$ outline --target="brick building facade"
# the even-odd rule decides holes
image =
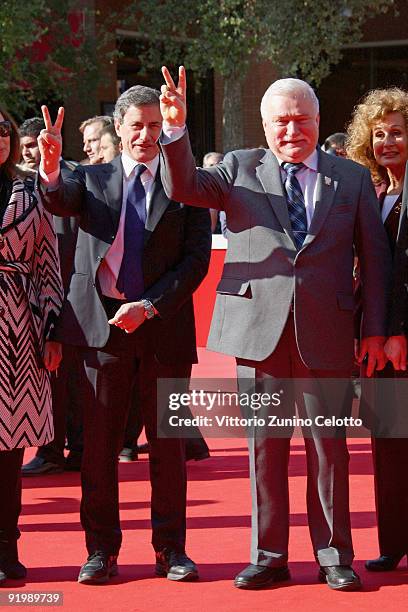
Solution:
[[[321,134],[322,140],[332,132],[344,130],[354,106],[360,97],[371,88],[397,85],[408,89],[408,42],[405,25],[408,21],[408,3],[404,0],[397,0],[398,16],[392,11],[367,22],[361,42],[345,48],[342,61],[334,67],[331,75],[322,82],[317,92],[321,103]],[[160,88],[161,80],[160,72],[144,74],[140,72],[141,67],[137,60],[137,45],[141,43],[137,31],[122,29],[120,22],[116,26],[116,41],[124,55],[117,60],[109,61],[101,53],[101,70],[103,77],[96,92],[89,92],[88,100],[77,100],[74,94],[67,109],[65,132],[71,134],[64,153],[77,159],[83,157],[81,149],[81,136],[77,129],[80,122],[89,115],[109,113],[120,91],[136,83],[140,83]],[[189,117],[194,149],[199,163],[205,151],[214,150],[222,151],[222,79],[210,73],[200,92],[196,94],[193,87],[189,88]],[[254,61],[243,84],[243,105],[244,147],[255,147],[264,145],[265,141],[259,113],[260,100],[264,91],[276,76],[273,65],[267,62],[258,63]],[[96,8],[100,21],[106,19],[113,4],[112,0],[88,0],[89,8]],[[98,36],[98,17],[94,35]]]

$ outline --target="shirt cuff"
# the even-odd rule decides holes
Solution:
[[[40,164],[39,170],[39,174],[41,183],[47,187],[47,191],[55,191],[58,187],[59,180],[60,170],[59,168],[50,174],[46,174]]]
[[[165,145],[175,142],[181,138],[185,134],[186,130],[186,125],[182,126],[171,126],[164,122],[162,128],[161,143]]]

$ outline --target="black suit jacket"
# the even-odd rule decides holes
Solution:
[[[78,217],[64,217],[54,216],[54,225],[58,240],[58,247],[60,262],[61,275],[65,294],[68,290],[73,265],[78,229]],[[70,177],[75,167],[71,161],[69,166],[65,160],[61,160],[60,165],[61,176],[64,180]]]
[[[211,248],[210,217],[207,210],[194,209],[169,199],[164,192],[158,169],[146,222],[143,257],[144,297],[152,302],[160,315],[143,323],[135,333],[142,333],[161,363],[192,363],[197,360],[192,295],[208,271]],[[117,157],[109,164],[78,166],[71,176],[60,180],[58,189],[54,191],[43,191],[45,208],[55,215],[64,216],[79,216],[79,226],[73,270],[67,295],[55,334],[56,339],[76,345],[100,348],[107,344],[110,328],[102,301],[97,276],[99,266],[116,237],[121,213],[123,174],[121,158]]]

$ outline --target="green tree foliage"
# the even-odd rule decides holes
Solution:
[[[3,0],[1,4],[0,23],[0,99],[19,120],[29,111],[38,112],[38,102],[57,100],[63,102],[74,88],[84,93],[98,77],[92,40],[87,29],[89,14],[80,6],[84,4],[75,0],[30,0],[26,3],[19,0]]]
[[[342,46],[360,39],[362,25],[370,16],[387,11],[395,0],[284,0],[202,0],[195,2],[188,0],[133,0],[128,7],[121,12],[122,22],[132,26],[146,42],[146,47],[139,60],[148,68],[159,68],[162,63],[174,65],[181,63],[201,77],[211,68],[224,78],[224,145],[226,149],[242,145],[242,133],[240,84],[247,74],[251,61],[269,60],[273,63],[279,76],[298,76],[316,85],[330,72],[331,67],[340,60]]]

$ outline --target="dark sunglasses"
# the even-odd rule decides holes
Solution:
[[[11,130],[11,122],[7,120],[0,122],[0,137],[6,137],[10,136]]]

